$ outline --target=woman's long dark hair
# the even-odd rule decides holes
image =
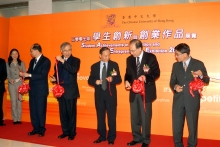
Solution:
[[[10,52],[8,59],[8,63],[9,67],[11,63],[12,63],[13,59],[11,56],[12,52],[15,51],[19,54],[18,55],[17,61],[19,66],[21,66],[21,63],[19,51],[17,49],[13,48]]]

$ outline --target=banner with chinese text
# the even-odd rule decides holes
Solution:
[[[129,41],[134,38],[140,39],[143,43],[145,51],[156,54],[161,70],[161,77],[156,81],[157,89],[157,99],[153,104],[152,133],[162,135],[172,135],[172,121],[171,116],[173,95],[169,86],[170,77],[172,66],[175,61],[174,51],[174,47],[178,44],[183,42],[188,44],[191,48],[191,56],[204,62],[210,77],[220,79],[220,61],[219,57],[220,39],[220,21],[217,17],[220,13],[220,3],[197,3],[195,4],[165,5],[161,6],[151,6],[111,9],[74,12],[62,13],[46,15],[18,17],[10,18],[9,35],[9,49],[16,48],[20,51],[21,59],[26,63],[26,67],[28,67],[31,56],[29,56],[30,48],[33,43],[40,43],[43,49],[43,54],[51,59],[52,65],[55,63],[54,57],[60,54],[60,44],[65,41],[71,42],[73,47],[72,54],[81,59],[80,69],[78,73],[78,82],[80,90],[80,97],[78,104],[77,127],[92,128],[96,129],[96,115],[94,101],[94,88],[89,86],[87,82],[91,65],[99,60],[99,49],[104,46],[109,47],[111,51],[111,60],[118,62],[122,78],[124,79],[126,58],[130,55],[128,45]],[[205,87],[203,91],[203,97],[201,100],[201,105],[199,121],[199,138],[216,139],[220,140],[220,137],[215,130],[220,130],[220,85],[218,80],[211,80],[209,86]],[[117,121],[117,130],[122,131],[131,132],[130,123],[130,113],[128,93],[124,88],[123,82],[117,86],[118,94]],[[48,100],[47,123],[55,124],[59,124],[59,114],[57,101],[50,92]],[[26,100],[23,104],[23,120],[29,121],[28,96],[25,95]],[[186,126],[184,132],[184,136],[189,136]],[[50,76],[54,71],[55,68],[51,67]],[[10,118],[10,113],[7,113],[7,117]],[[8,111],[10,111],[10,106],[8,103]],[[50,88],[54,87],[50,82]]]

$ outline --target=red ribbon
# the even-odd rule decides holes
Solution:
[[[194,97],[193,91],[197,91],[197,89],[200,95],[200,97],[202,97],[202,93],[201,92],[204,86],[204,84],[202,80],[200,78],[194,77],[194,80],[189,83],[189,90],[192,97]]]
[[[20,101],[24,101],[24,99],[19,97],[19,94],[24,95],[22,94],[29,93],[27,92],[31,89],[30,88],[29,84],[28,84],[24,82],[24,78],[22,76],[22,86],[21,84],[18,88],[18,98]]]
[[[220,80],[220,79],[214,78],[207,76],[202,76],[204,77],[216,80]],[[212,82],[214,82],[213,80]]]
[[[56,84],[52,89],[53,93],[55,97],[59,98],[63,95],[64,91],[64,88],[58,84]]]
[[[138,80],[134,80],[134,81],[131,88],[133,89],[131,90],[135,93],[140,93],[140,94],[142,97],[142,101],[144,108],[145,113],[146,111],[146,102],[145,97],[146,93],[145,95],[145,89],[144,78],[142,78],[142,81]]]
[[[189,83],[189,90],[192,97],[194,97],[193,91],[197,91],[197,89],[200,95],[200,97],[202,97],[202,93],[201,93],[203,89],[204,85],[203,81],[198,77],[194,77],[194,80]],[[203,77],[217,80],[220,80],[220,79],[213,78],[208,76],[203,76]]]
[[[112,94],[110,86],[110,82],[108,82],[109,90],[111,97],[112,95]]]
[[[58,70],[58,65],[57,67],[58,62],[55,57],[56,72],[57,79],[57,83],[52,89],[52,91],[55,97],[59,98],[63,95],[64,91],[64,89],[61,85],[60,87],[59,81]]]

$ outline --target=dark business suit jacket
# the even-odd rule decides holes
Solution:
[[[3,122],[3,107],[2,109],[3,101],[3,97],[5,90],[5,85],[4,83],[7,77],[7,72],[5,60],[0,58],[0,124],[4,123]]]
[[[118,65],[116,62],[109,60],[108,62],[107,73],[107,77],[111,76],[110,72],[111,73],[114,68],[117,73],[117,75],[112,77],[113,79],[111,83],[110,81],[110,88],[112,95],[111,97],[110,92],[110,90],[109,93],[109,94],[107,98],[107,103],[109,103],[111,105],[116,106],[117,104],[117,95],[116,84],[122,83],[120,82],[122,81]],[[102,98],[101,97],[101,89],[102,91],[101,85],[96,85],[96,80],[100,80],[100,61],[91,66],[91,70],[90,75],[88,81],[89,85],[92,85],[95,89],[95,102],[96,106],[98,105]],[[109,84],[108,86],[107,84],[107,89],[109,90]]]
[[[155,80],[159,78],[160,74],[160,70],[158,62],[155,55],[151,53],[143,52],[143,55],[140,67],[140,75],[145,75],[146,79],[145,86],[145,91],[146,95],[145,96],[147,104],[149,102],[150,102],[154,101],[156,98],[156,89]],[[126,63],[126,69],[125,78],[124,80],[129,82],[132,86],[133,81],[136,79],[138,79],[137,74],[136,62],[136,58],[132,55],[128,57]],[[130,91],[130,102],[133,102],[135,97],[135,93],[131,90]],[[144,72],[143,67],[146,63],[149,66],[150,70],[146,73]]]
[[[173,64],[173,66],[170,81],[170,86],[172,90],[174,90],[174,95],[173,104],[173,108],[175,109],[181,106],[183,102],[182,101],[181,97],[184,97],[184,102],[186,109],[187,110],[192,112],[193,111],[198,111],[200,106],[200,96],[197,90],[193,92],[195,96],[194,99],[189,92],[189,84],[193,79],[194,78],[192,75],[191,71],[194,71],[201,70],[203,74],[203,78],[202,81],[207,84],[209,83],[209,78],[207,78],[207,73],[206,69],[204,65],[201,61],[191,58],[191,59],[187,68],[186,73],[183,67],[183,63],[181,62],[177,62]],[[174,87],[177,84],[184,87],[183,88],[183,91],[178,93],[174,89]]]
[[[6,64],[5,60],[0,58],[0,93],[6,92],[5,91],[5,84],[4,83],[7,77],[7,73]]]
[[[29,67],[27,73],[30,73],[32,76],[29,81],[30,89],[29,93],[35,95],[40,95],[47,96],[49,94],[48,85],[48,75],[50,68],[51,64],[50,60],[46,57],[42,55],[39,60],[37,64],[34,69],[33,69],[35,58],[33,58],[30,62]]]
[[[66,99],[71,99],[80,97],[79,90],[77,82],[77,73],[80,67],[80,59],[72,56],[72,54],[68,59],[68,60],[63,63],[65,64],[63,64],[60,62],[58,62],[58,74],[60,82],[60,85],[64,87],[64,93],[63,97]],[[69,73],[70,77],[69,78],[69,82],[68,84],[62,81],[61,81],[60,77],[62,73],[62,68],[66,69]],[[54,76],[57,80],[56,70],[55,68],[55,70]],[[63,56],[62,57],[63,59]]]

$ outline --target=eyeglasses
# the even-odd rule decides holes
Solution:
[[[137,49],[135,50],[129,50],[130,53],[134,53]]]
[[[175,53],[176,58],[177,57],[183,54],[185,53],[177,54],[179,53]]]

